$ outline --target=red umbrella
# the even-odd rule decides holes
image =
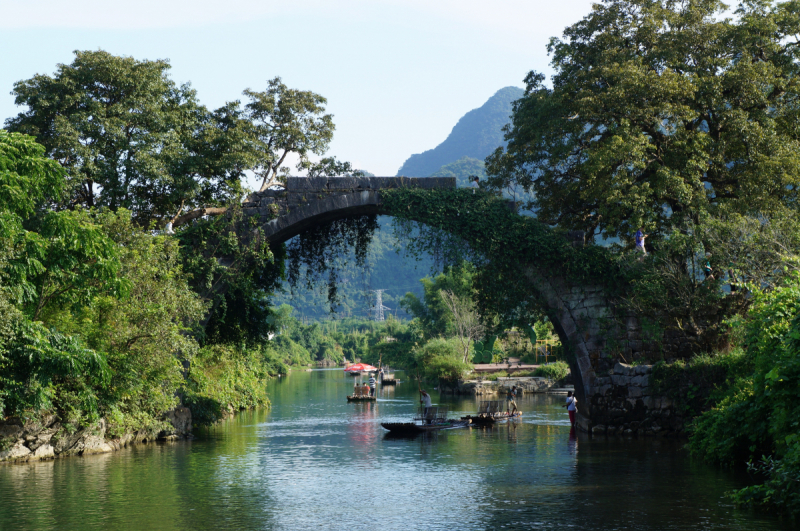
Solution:
[[[351,365],[344,369],[345,372],[370,372],[377,371],[377,368],[368,364],[361,363]]]

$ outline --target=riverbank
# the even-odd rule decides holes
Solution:
[[[191,410],[184,406],[178,406],[164,415],[165,429],[155,430],[139,430],[116,437],[107,437],[108,423],[104,418],[92,425],[81,429],[76,429],[64,422],[55,414],[43,415],[40,420],[23,420],[14,418],[0,421],[0,462],[22,462],[37,461],[69,456],[85,456],[117,451],[130,445],[191,437],[192,423]]]

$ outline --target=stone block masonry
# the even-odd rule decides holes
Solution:
[[[380,196],[380,191],[401,188],[416,188],[430,190],[456,188],[455,177],[427,178],[387,177],[319,177],[313,178],[289,177],[284,189],[268,190],[251,194],[243,204],[244,214],[248,217],[256,216],[262,225],[265,237],[271,242],[281,243],[313,227],[342,218],[363,215],[382,215]]]
[[[591,416],[587,429],[594,435],[683,436],[685,432],[684,418],[680,412],[675,410],[672,401],[666,397],[654,395],[650,383],[652,366],[648,365],[633,366],[618,362],[605,375],[596,377],[590,399]]]

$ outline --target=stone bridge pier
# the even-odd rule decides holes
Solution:
[[[570,285],[563,278],[542,276],[536,269],[528,268],[526,276],[545,302],[552,323],[562,342],[571,354],[570,363],[578,399],[579,419],[578,428],[596,435],[680,435],[684,433],[684,420],[680,411],[675,410],[672,399],[655,394],[650,379],[652,366],[647,364],[629,365],[624,360],[654,359],[660,357],[677,357],[691,348],[686,338],[676,337],[644,338],[640,321],[635,316],[623,313],[600,285]]]

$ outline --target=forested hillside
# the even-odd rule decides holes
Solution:
[[[509,123],[512,111],[511,103],[523,96],[523,89],[510,86],[499,90],[484,105],[465,114],[453,128],[447,139],[436,147],[419,154],[412,154],[399,170],[397,175],[413,177],[427,177],[438,171],[441,167],[466,157],[482,160],[494,151],[498,146],[505,145],[501,128]]]

